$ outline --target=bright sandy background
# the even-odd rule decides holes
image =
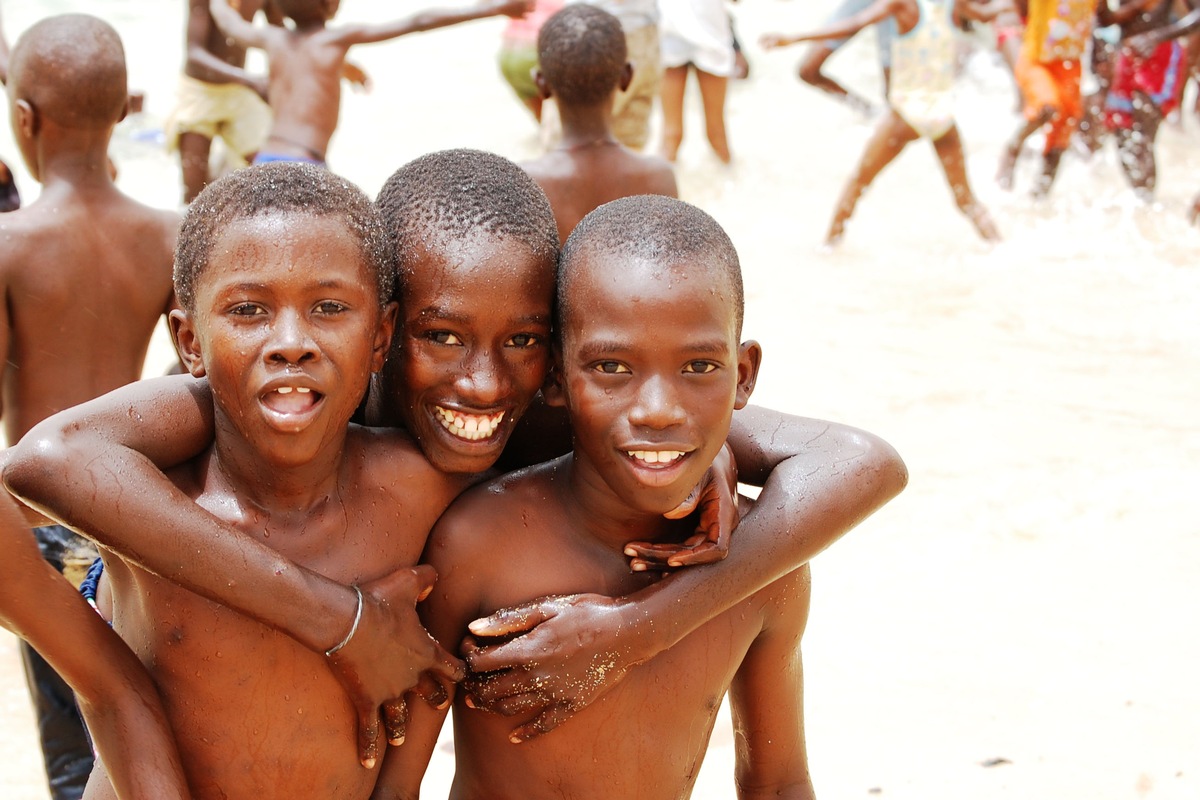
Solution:
[[[985,53],[971,61],[961,84],[959,117],[973,182],[1008,240],[989,250],[956,212],[929,145],[917,142],[884,174],[861,204],[839,252],[818,250],[836,193],[859,155],[870,125],[794,80],[798,49],[765,54],[753,43],[765,30],[799,30],[822,19],[833,0],[759,0],[734,8],[754,73],[731,92],[728,117],[737,164],[724,170],[708,155],[694,118],[680,158],[683,196],[707,209],[726,226],[742,256],[748,299],[746,334],[762,341],[767,355],[756,401],[785,411],[846,421],[881,434],[899,449],[911,469],[911,485],[900,498],[814,562],[814,606],[805,645],[808,737],[813,774],[821,798],[1028,799],[1200,798],[1200,589],[1200,529],[1194,501],[1200,491],[1200,232],[1184,223],[1185,209],[1200,186],[1200,119],[1161,133],[1159,205],[1144,209],[1132,201],[1110,151],[1088,163],[1069,157],[1050,202],[1035,206],[1026,195],[1033,159],[1024,162],[1017,194],[1001,194],[991,182],[1001,144],[1016,123],[1008,78]],[[348,95],[330,163],[373,195],[393,168],[429,150],[470,145],[520,159],[536,152],[534,129],[498,77],[493,58],[502,22],[491,20],[354,52],[377,82],[370,95]],[[4,20],[12,37],[42,15],[75,10],[101,14],[119,29],[127,45],[132,87],[147,91],[147,112],[121,126],[112,149],[125,191],[165,207],[178,201],[178,168],[153,140],[170,108],[181,59],[184,0],[4,0]],[[0,798],[44,798],[30,717],[11,638],[0,639]],[[732,735],[720,721],[695,797],[731,798]],[[876,98],[879,85],[869,33],[830,62],[831,71]],[[344,0],[342,19],[380,18],[417,8],[378,0]],[[451,770],[448,741],[439,751],[428,796],[443,796]],[[17,168],[4,111],[0,153]],[[18,167],[20,189],[32,201],[37,188]],[[160,372],[167,355],[158,347],[147,372]]]

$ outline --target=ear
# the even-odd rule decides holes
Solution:
[[[121,112],[117,120],[117,123],[124,121],[130,112],[131,104],[131,99],[127,92]]]
[[[31,139],[36,136],[40,129],[38,115],[34,107],[26,99],[20,99],[15,102],[16,118],[14,128],[23,139]]]
[[[534,82],[543,99],[550,99],[552,96],[552,92],[545,79],[541,70],[536,68],[531,69]]]
[[[624,66],[618,86],[620,91],[627,91],[631,83],[634,72],[634,67],[632,63],[627,61]]]
[[[184,366],[193,377],[202,377],[206,374],[199,341],[190,316],[187,312],[180,309],[175,309],[170,312],[168,320],[170,325],[171,333],[181,360]]]
[[[390,351],[398,312],[398,305],[397,301],[392,301],[383,306],[379,323],[372,346],[372,372],[379,372],[383,367]]]
[[[755,386],[762,356],[761,347],[757,341],[749,340],[740,344],[738,356],[738,379],[735,402],[735,409],[744,408],[747,404]]]
[[[547,405],[555,407],[566,407],[566,395],[563,377],[561,347],[556,343],[552,348],[551,362],[542,390],[543,397]]]

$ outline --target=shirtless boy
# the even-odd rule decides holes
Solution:
[[[178,216],[141,205],[118,191],[109,176],[106,150],[114,126],[125,116],[127,98],[124,54],[119,37],[109,25],[89,16],[72,15],[42,20],[23,34],[11,53],[8,99],[15,140],[30,172],[44,187],[37,201],[4,217],[5,241],[0,250],[0,376],[4,430],[10,444],[48,416],[138,379],[154,327],[172,299],[170,269]],[[91,765],[91,755],[68,687],[27,647],[26,658],[41,729],[48,774],[56,797],[79,797]],[[35,530],[44,556],[60,568],[85,567],[96,554],[91,544],[63,528],[52,525]]]
[[[0,624],[29,643],[72,687],[100,758],[110,765],[110,773],[118,798],[184,800],[189,797],[175,744],[160,699],[144,668],[118,636],[85,604],[77,591],[57,572],[45,564],[18,508],[7,494],[0,491]]]
[[[305,165],[276,165],[238,172],[211,185],[195,200],[181,228],[174,283],[183,309],[172,313],[172,324],[183,360],[193,377],[207,376],[212,389],[215,438],[208,451],[168,472],[169,479],[197,504],[297,563],[348,585],[367,583],[416,562],[430,527],[464,482],[432,468],[405,434],[347,427],[374,370],[381,368],[392,333],[394,268],[378,213],[359,190],[325,170]],[[354,709],[341,691],[327,659],[355,638],[357,613],[341,638],[329,641],[325,657],[260,623],[106,553],[106,574],[112,588],[115,630],[134,648],[161,691],[195,798],[369,797],[376,774],[357,765]]]
[[[475,616],[541,596],[588,592],[616,595],[637,591],[652,579],[628,570],[622,548],[631,533],[647,540],[679,541],[691,531],[664,516],[688,495],[725,442],[734,409],[746,406],[762,356],[757,342],[741,342],[742,289],[739,263],[732,244],[716,222],[694,207],[669,198],[639,195],[602,206],[582,221],[564,247],[559,270],[554,381],[546,390],[549,401],[566,405],[574,434],[574,453],[471,490],[435,526],[426,554],[441,576],[424,610],[434,633],[445,643],[458,642]],[[549,736],[513,748],[507,720],[473,711],[460,696],[454,705],[456,770],[451,799],[466,800],[549,796],[560,798],[677,798],[689,796],[725,691],[729,691],[739,740],[737,770],[740,797],[813,798],[804,744],[799,643],[809,612],[809,572],[805,566],[745,599],[652,660],[631,670],[622,684]],[[442,719],[437,711],[415,708],[406,745],[390,753],[380,780],[389,797],[413,797]]]
[[[166,125],[168,146],[180,151],[185,203],[190,203],[211,179],[209,172],[209,155],[213,140],[219,136],[233,156],[249,163],[264,142],[271,127],[271,113],[266,101],[267,83],[265,76],[252,75],[245,70],[246,48],[228,37],[217,28],[210,13],[208,0],[187,0],[186,60],[178,91],[177,105]],[[261,10],[273,24],[282,24],[282,18],[272,0],[240,0],[237,13],[250,22]]]
[[[852,35],[866,26],[894,18],[898,33],[893,39],[887,111],[877,126],[856,169],[840,195],[826,238],[827,246],[839,243],[857,202],[879,173],[910,143],[924,136],[931,140],[958,207],[983,239],[994,242],[1001,237],[985,207],[977,200],[969,184],[961,138],[953,114],[953,93],[957,57],[952,28],[964,19],[988,21],[1007,5],[1007,0],[980,2],[969,0],[876,0],[857,14],[813,32],[797,35],[765,34],[761,41],[765,49]]]
[[[280,9],[295,27],[256,26],[230,7],[228,0],[210,0],[209,9],[221,33],[241,47],[255,47],[266,51],[269,65],[268,99],[275,118],[266,142],[255,162],[287,160],[323,164],[339,119],[342,75],[347,53],[353,45],[384,41],[412,33],[444,27],[471,20],[497,15],[520,16],[532,8],[532,0],[490,0],[458,10],[429,10],[390,23],[348,25],[335,28],[325,25],[337,11],[339,0],[276,0]]]
[[[548,340],[559,232],[545,197],[516,164],[479,151],[447,151],[423,156],[392,175],[379,198],[403,281],[401,316],[388,362],[372,389],[367,417],[370,424],[403,425],[438,469],[468,473],[537,462],[570,449],[569,432],[533,405],[549,366]],[[626,669],[668,648],[698,625],[809,560],[902,489],[907,476],[896,452],[879,438],[844,426],[748,408],[735,421],[733,440],[741,479],[764,486],[760,504],[738,524],[738,543],[722,562],[677,573],[629,597],[588,595],[555,598],[479,623],[480,634],[531,632],[497,647],[468,650],[468,660],[485,679],[470,688],[479,706],[502,705],[511,694],[528,698],[544,712],[514,734],[527,739],[549,730],[619,682]],[[182,498],[149,461],[168,467],[207,446],[213,436],[208,388],[185,378],[146,382],[49,421],[19,444],[4,478],[17,491],[125,555],[194,590],[263,620],[319,653],[355,613],[355,595],[346,586],[301,569]],[[416,625],[412,603],[427,578],[367,594],[359,632],[334,665],[360,708],[364,757],[370,755],[379,704],[412,685],[407,678],[437,660],[424,631]],[[687,563],[720,558],[711,543],[691,549],[633,550],[652,563]],[[615,664],[600,680],[583,680],[598,654]],[[376,662],[392,665],[386,676],[370,670]],[[130,423],[130,408],[142,417],[139,425]]]
[[[590,211],[611,200],[637,194],[656,194],[676,197],[678,193],[673,170],[665,159],[638,154],[624,147],[612,134],[612,111],[615,94],[628,88],[635,68],[626,60],[625,36],[616,17],[594,6],[574,3],[559,11],[542,26],[538,38],[539,67],[534,80],[544,98],[556,97],[562,126],[562,140],[545,155],[521,165],[546,193],[554,212],[561,241],[565,241],[577,223]]]

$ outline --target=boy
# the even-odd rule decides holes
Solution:
[[[264,77],[251,75],[245,71],[246,48],[229,38],[217,28],[210,13],[208,0],[187,0],[186,61],[180,81],[176,107],[165,125],[168,148],[177,148],[180,155],[185,204],[190,203],[210,180],[209,157],[213,140],[220,136],[229,152],[244,163],[251,161],[267,137],[271,124],[271,113],[266,101],[267,83]],[[237,13],[250,22],[261,10],[272,24],[282,25],[282,17],[271,0],[241,0]]]
[[[210,0],[210,12],[220,31],[242,47],[256,47],[266,51],[269,63],[269,101],[274,118],[268,138],[255,163],[284,160],[323,164],[339,118],[342,72],[348,50],[354,45],[383,41],[404,35],[496,15],[520,16],[530,10],[532,0],[492,0],[461,10],[431,10],[389,23],[349,25],[334,29],[325,26],[336,12],[339,0],[276,0],[282,12],[296,27],[257,26],[247,21],[224,0]]]
[[[566,405],[574,434],[574,451],[553,461],[497,479],[464,495],[435,526],[426,554],[441,576],[425,609],[431,628],[444,643],[457,642],[475,615],[537,597],[582,592],[622,594],[646,585],[650,578],[628,571],[622,552],[630,531],[647,540],[677,541],[690,532],[663,516],[684,499],[725,443],[734,409],[747,404],[762,356],[757,342],[740,342],[742,303],[741,271],[732,244],[716,222],[694,207],[666,197],[640,196],[609,202],[584,219],[564,246],[558,278],[556,369],[547,400]],[[452,797],[677,798],[690,794],[723,695],[729,690],[739,738],[737,776],[744,797],[812,798],[803,737],[799,644],[808,614],[809,576],[806,566],[763,589],[686,637],[669,651],[630,671],[623,683],[549,737],[512,748],[507,720],[474,712],[461,696],[455,705],[456,771]],[[416,710],[405,746],[390,754],[380,781],[388,796],[415,797],[422,764],[436,738],[441,718],[429,709]]]
[[[1160,43],[1146,54],[1125,46],[1119,49],[1113,69],[1111,84],[1105,102],[1105,125],[1116,134],[1120,165],[1136,194],[1146,202],[1153,199],[1157,178],[1155,140],[1161,122],[1178,104],[1187,71],[1184,49],[1175,38]],[[1100,24],[1118,24],[1122,40],[1126,41],[1142,33],[1165,27],[1170,23],[1172,3],[1168,0],[1123,0],[1114,9],[1103,3],[1099,9]]]
[[[802,81],[840,101],[867,118],[873,116],[876,110],[874,104],[865,98],[849,90],[823,72],[824,63],[853,37],[842,37],[813,43],[806,52],[798,68],[798,76]],[[876,26],[876,44],[883,80],[885,97],[890,78],[891,42],[895,35],[895,19],[888,19]],[[827,19],[825,24],[835,24],[860,12],[870,5],[869,0],[842,0]]]
[[[1005,190],[1013,188],[1015,167],[1024,141],[1037,130],[1047,126],[1041,174],[1035,183],[1033,195],[1040,198],[1047,195],[1055,179],[1062,157],[1082,116],[1081,67],[1097,12],[1098,0],[1029,0],[1021,51],[1013,73],[1024,101],[1025,122],[1017,129],[1002,155],[997,175],[998,184]]]
[[[72,687],[100,757],[109,765],[113,783],[119,797],[186,800],[189,796],[172,735],[160,699],[144,668],[120,639],[84,602],[67,581],[44,563],[17,507],[6,493],[0,492],[0,625],[21,637],[39,652]]]
[[[626,59],[625,37],[616,17],[591,5],[574,4],[554,14],[541,28],[538,38],[539,67],[534,78],[543,98],[556,97],[562,126],[562,139],[550,152],[521,165],[546,193],[556,218],[560,240],[564,242],[577,223],[593,209],[609,201],[634,194],[657,194],[676,197],[678,193],[671,165],[659,158],[637,154],[625,148],[612,134],[612,110],[615,93],[627,90],[634,68]]]
[[[402,275],[401,313],[388,362],[371,389],[367,422],[406,428],[436,468],[465,473],[532,463],[570,450],[569,430],[534,403],[549,366],[548,339],[559,237],[546,197],[519,167],[497,156],[467,149],[429,154],[399,169],[378,197]],[[759,507],[740,521],[737,545],[721,563],[678,573],[626,598],[591,595],[555,598],[479,624],[481,634],[530,632],[502,646],[470,650],[469,659],[486,680],[471,688],[480,706],[500,705],[510,693],[522,695],[544,711],[514,734],[525,740],[548,731],[618,683],[627,668],[669,648],[695,627],[807,561],[897,493],[906,482],[903,464],[892,448],[874,436],[832,423],[745,409],[732,438],[743,480],[764,486]],[[4,478],[15,490],[126,555],[183,585],[270,624],[318,653],[342,632],[355,607],[352,590],[294,565],[182,498],[150,462],[169,467],[207,447],[213,436],[208,388],[176,378],[143,383],[66,413],[42,426],[18,446]],[[371,753],[379,706],[416,682],[415,673],[438,660],[413,613],[413,600],[430,585],[421,577],[367,594],[359,633],[334,664],[362,714],[364,758]],[[633,550],[636,557],[671,566],[721,558],[719,548],[704,543],[692,549]],[[598,679],[590,674],[597,655],[615,665]],[[392,666],[387,676],[371,669],[379,662]]]
[[[211,185],[196,199],[184,220],[176,260],[175,285],[182,309],[172,313],[172,327],[185,364],[193,377],[207,376],[212,387],[216,436],[208,451],[167,473],[172,482],[197,504],[303,566],[355,586],[416,562],[429,528],[463,485],[463,479],[433,470],[404,434],[347,427],[372,373],[382,365],[392,333],[394,269],[378,214],[358,189],[320,168],[281,164],[238,172]],[[135,649],[162,693],[195,797],[369,797],[376,774],[355,764],[355,716],[324,657],[244,616],[211,602],[137,566],[106,554],[106,575],[112,588],[115,630]],[[330,641],[325,656],[333,656],[355,638],[360,610],[340,640]]]
[[[795,43],[852,35],[864,27],[894,17],[898,31],[893,41],[887,113],[881,120],[869,142],[857,168],[842,193],[826,237],[826,245],[839,244],[858,200],[877,175],[911,142],[925,136],[931,140],[959,208],[983,239],[994,242],[1001,238],[985,207],[973,195],[967,176],[961,138],[953,116],[953,90],[956,60],[954,27],[964,19],[990,20],[1004,1],[981,4],[968,0],[877,0],[860,13],[815,32],[798,35],[767,34],[761,38],[764,48],[777,48]]]
[[[37,201],[4,217],[5,239],[0,255],[0,383],[3,387],[3,421],[7,440],[14,443],[45,417],[138,379],[154,327],[172,302],[170,269],[178,216],[148,208],[122,194],[110,180],[106,150],[114,127],[127,113],[126,67],[120,38],[110,26],[92,17],[73,15],[44,19],[22,35],[11,54],[8,97],[14,135],[31,174],[44,185]],[[39,717],[48,772],[56,797],[79,797],[91,765],[91,755],[68,687],[31,651],[23,647]],[[89,564],[96,552],[87,541],[56,525],[35,530],[44,556],[61,569]]]

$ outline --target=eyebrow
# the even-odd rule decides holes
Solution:
[[[578,351],[581,358],[589,359],[608,355],[619,354],[627,351],[632,347],[630,343],[613,339],[592,340],[581,345]],[[679,349],[691,355],[708,356],[727,356],[730,351],[728,342],[723,339],[712,339],[689,342],[682,344]]]
[[[430,305],[419,310],[416,315],[416,319],[423,321],[430,319],[435,319],[465,325],[471,321],[467,315],[450,311],[440,306]],[[549,324],[550,314],[523,315],[511,321],[520,324]]]

